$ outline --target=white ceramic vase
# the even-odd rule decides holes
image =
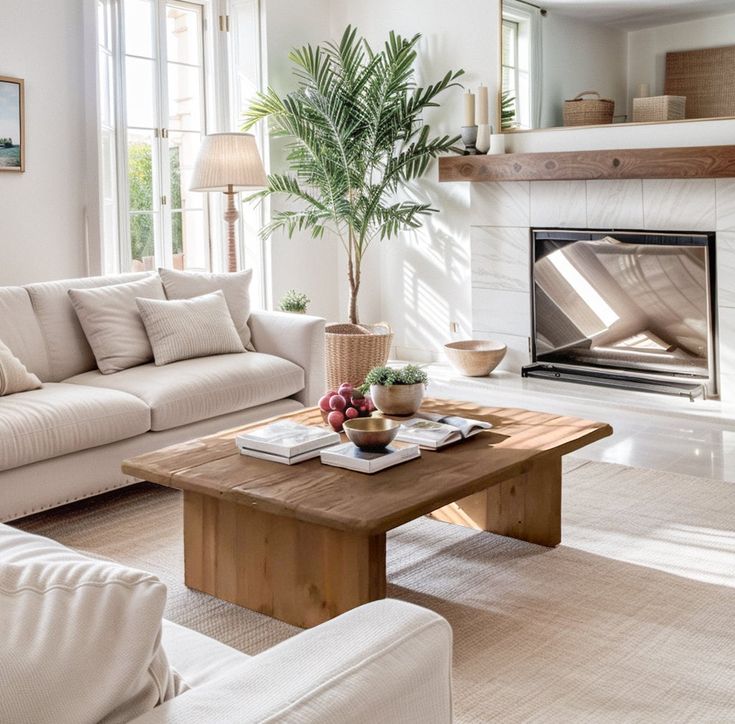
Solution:
[[[490,148],[492,131],[492,127],[488,124],[478,124],[477,139],[475,145],[478,153],[482,154],[486,154]]]
[[[400,416],[416,414],[421,404],[424,393],[424,384],[419,383],[408,385],[399,384],[389,385],[370,385],[370,396],[376,408],[381,412],[387,415],[396,415]]]

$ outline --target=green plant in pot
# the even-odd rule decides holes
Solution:
[[[428,377],[425,371],[418,366],[409,364],[401,368],[394,368],[383,366],[375,367],[369,371],[361,388],[363,394],[369,392],[372,401],[376,408],[384,414],[393,415],[412,415],[418,410],[423,399],[425,388],[428,382]]]
[[[289,235],[306,230],[315,239],[330,233],[343,248],[347,262],[346,274],[349,288],[348,324],[329,326],[327,338],[328,385],[333,386],[347,380],[358,385],[372,366],[386,363],[392,336],[388,328],[359,325],[358,304],[363,258],[374,241],[393,238],[402,230],[419,228],[424,217],[439,210],[401,195],[407,184],[424,175],[433,159],[451,149],[460,137],[434,134],[422,118],[425,109],[438,106],[437,98],[456,83],[463,71],[450,71],[434,83],[419,88],[413,76],[420,34],[408,39],[391,32],[382,49],[375,50],[349,25],[339,42],[303,47],[289,53],[298,87],[283,97],[271,89],[258,95],[246,113],[243,131],[267,118],[271,135],[287,139],[286,152],[290,173],[270,174],[267,187],[249,198],[279,196],[293,203],[293,208],[278,208],[261,233],[265,238],[280,230]],[[366,340],[365,334],[384,339]]]
[[[281,311],[305,314],[310,300],[306,294],[291,289],[282,297],[279,306]]]

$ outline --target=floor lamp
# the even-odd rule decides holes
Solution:
[[[240,216],[235,204],[235,195],[242,190],[253,190],[267,186],[267,179],[253,134],[237,133],[219,133],[205,136],[195,164],[190,190],[200,192],[223,191],[228,199],[224,219],[228,226],[228,271],[233,272],[237,270],[237,258],[235,224]]]

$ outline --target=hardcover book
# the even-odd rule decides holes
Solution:
[[[383,451],[377,452],[367,452],[361,450],[350,441],[321,451],[320,455],[322,463],[365,473],[372,474],[401,463],[420,457],[420,450],[418,445],[406,445],[394,442]]]

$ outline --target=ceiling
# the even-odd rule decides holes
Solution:
[[[663,25],[705,17],[735,12],[735,2],[731,0],[531,0],[540,6],[552,12],[573,16],[590,22],[604,24],[626,30]]]

